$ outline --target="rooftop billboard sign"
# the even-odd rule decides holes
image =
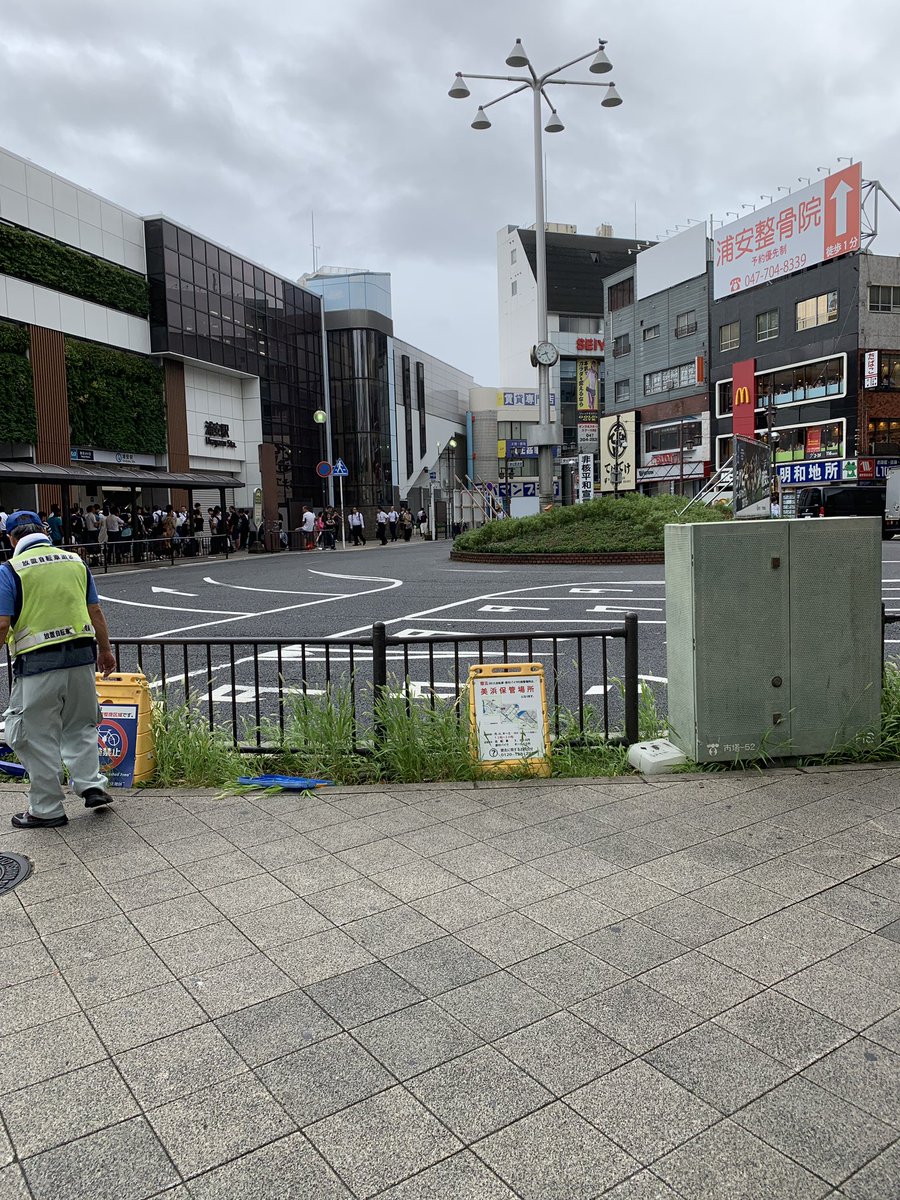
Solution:
[[[861,233],[861,164],[855,163],[742,218],[714,232],[713,291],[716,300],[786,276],[800,270],[859,250]]]

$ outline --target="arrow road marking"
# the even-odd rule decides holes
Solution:
[[[187,593],[168,588],[154,586],[150,586],[153,593],[160,593],[190,598],[196,598],[197,594],[193,593]]]
[[[508,613],[515,611],[528,611],[549,612],[549,608],[537,606],[521,606],[499,605],[488,604],[482,606],[478,611],[485,612]]]

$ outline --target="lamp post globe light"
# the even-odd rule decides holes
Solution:
[[[472,128],[485,131],[492,126],[485,109],[528,89],[532,92],[533,115],[537,308],[538,316],[537,340],[533,360],[538,370],[540,415],[538,427],[528,434],[538,447],[540,510],[553,503],[553,446],[560,444],[561,434],[550,424],[550,370],[558,355],[549,340],[547,304],[546,242],[542,148],[542,132],[553,133],[562,132],[565,126],[547,94],[548,85],[564,85],[602,87],[607,91],[600,104],[610,109],[623,103],[613,83],[561,78],[561,72],[590,58],[589,71],[595,75],[607,74],[613,69],[605,50],[606,42],[601,38],[597,47],[539,76],[519,39],[515,43],[506,60],[506,65],[515,70],[527,71],[527,75],[488,75],[457,72],[449,91],[450,98],[466,100],[471,94],[466,80],[481,79],[516,83],[514,88],[478,107]],[[546,126],[542,124],[542,102],[546,103],[550,113]]]

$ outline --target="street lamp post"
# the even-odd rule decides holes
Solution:
[[[538,370],[540,425],[528,435],[538,447],[540,508],[551,505],[553,500],[553,446],[559,444],[560,436],[550,424],[550,370],[559,358],[558,351],[549,341],[547,301],[546,243],[542,140],[542,100],[546,102],[551,115],[543,131],[549,133],[561,132],[565,127],[547,94],[549,84],[604,87],[608,91],[601,103],[605,107],[615,107],[623,103],[613,83],[558,78],[561,72],[587,59],[592,58],[589,69],[592,74],[606,74],[613,67],[605,52],[606,41],[599,39],[599,47],[538,76],[518,38],[505,63],[515,69],[527,69],[528,76],[469,74],[457,73],[449,92],[451,98],[464,99],[471,95],[465,79],[479,79],[512,82],[518,86],[479,107],[471,128],[482,130],[492,127],[485,109],[527,89],[532,91],[533,111],[537,309],[538,316],[537,343],[532,354],[532,363]]]

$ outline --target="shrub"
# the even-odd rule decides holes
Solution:
[[[27,328],[14,323],[0,320],[0,442],[21,443],[33,443],[37,436],[36,416],[31,365],[27,356],[30,340]]]
[[[163,367],[154,359],[93,343],[67,338],[65,354],[72,444],[135,453],[161,454],[166,450],[166,421]]]

